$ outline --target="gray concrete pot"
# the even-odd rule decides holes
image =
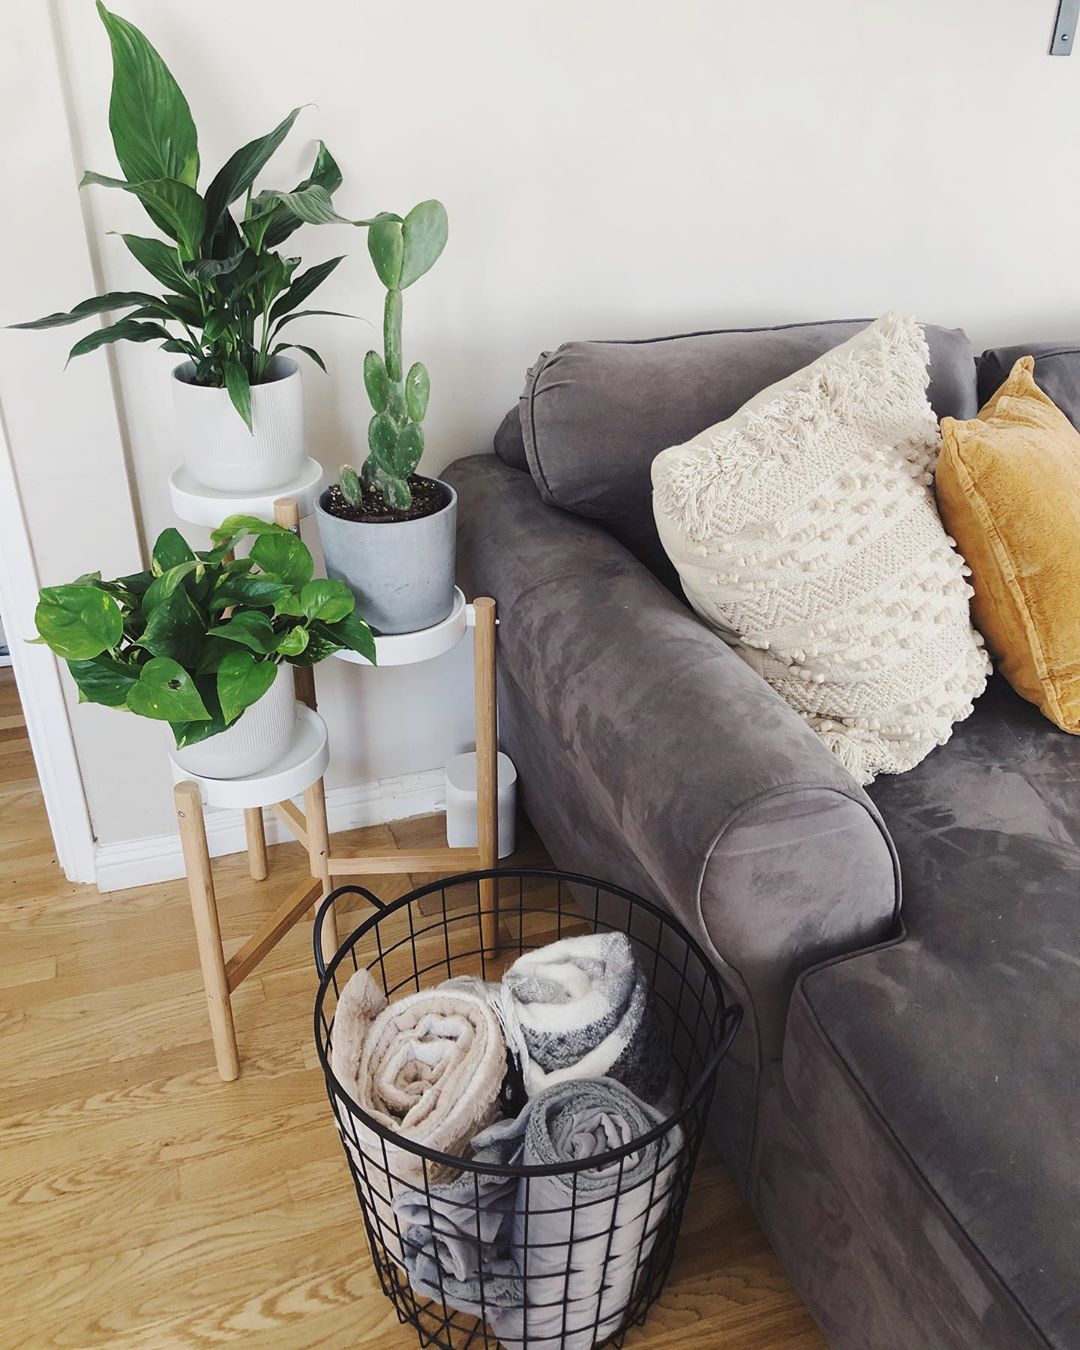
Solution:
[[[359,522],[340,519],[324,509],[329,490],[321,494],[315,511],[328,577],[345,581],[357,597],[357,611],[377,634],[394,634],[418,631],[433,626],[448,617],[453,606],[457,493],[449,485],[435,479],[450,497],[442,510],[422,518],[399,522]]]

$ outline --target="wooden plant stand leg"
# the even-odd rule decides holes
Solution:
[[[239,1073],[239,1061],[223,950],[200,792],[197,784],[186,780],[175,787],[174,795],[200,961],[205,989],[216,1061],[220,1077],[225,1081],[235,1080]]]
[[[311,875],[320,883],[320,893],[316,903],[320,903],[331,891],[330,847],[323,780],[320,778],[306,790],[304,795],[307,843]],[[321,932],[321,948],[324,961],[328,963],[337,954],[338,940],[335,914],[332,906],[324,920]]]
[[[255,882],[265,880],[268,874],[268,860],[265,836],[263,812],[261,807],[244,808],[245,833],[250,875]]]
[[[496,697],[496,601],[488,597],[479,597],[474,603],[475,620],[474,643],[474,683],[476,730],[477,792],[477,839],[481,869],[493,869],[497,866],[498,836],[497,730]],[[496,949],[498,945],[498,892],[496,879],[486,879],[480,882],[481,926],[482,941],[485,949]]]

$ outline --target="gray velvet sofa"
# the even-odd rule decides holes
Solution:
[[[648,467],[655,452],[734,412],[749,396],[856,332],[863,320],[623,343],[572,343],[541,357],[496,438],[496,452],[460,460],[445,474],[459,492],[459,581],[469,592],[495,594],[500,606],[500,739],[519,769],[524,805],[556,863],[616,880],[664,903],[702,940],[747,1016],[720,1080],[713,1131],[726,1159],[831,1344],[844,1350],[1017,1350],[1080,1347],[1080,740],[1058,731],[995,677],[972,717],[914,771],[863,790],[759,677],[698,621],[682,599],[652,526]],[[962,331],[927,328],[936,412],[968,417],[1020,353],[1036,351],[1036,377],[1080,421],[1080,352],[1052,343],[987,353],[977,362]]]

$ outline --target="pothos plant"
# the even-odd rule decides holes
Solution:
[[[134,194],[167,240],[124,233],[121,237],[134,258],[166,290],[161,295],[140,291],[109,292],[81,302],[72,309],[14,327],[42,329],[73,323],[107,312],[128,311],[124,317],[85,336],[71,348],[70,358],[118,341],[159,342],[163,350],[190,358],[196,384],[227,389],[235,409],[251,428],[251,386],[265,381],[273,357],[292,348],[303,352],[325,370],[321,356],[309,346],[280,339],[283,328],[297,318],[337,312],[300,308],[343,260],[340,256],[298,272],[301,260],[277,251],[302,223],[368,225],[370,221],[346,219],[335,211],[331,198],[343,181],[337,163],[321,141],[310,174],[289,191],[254,189],[255,180],[287,136],[302,108],[294,108],[272,131],[235,151],[200,193],[198,137],[188,102],[164,61],[140,30],[98,2],[97,8],[111,41],[113,68],[109,124],[122,179],[87,171],[80,185],[96,184]]]
[[[426,366],[416,361],[405,372],[402,348],[403,292],[435,265],[445,246],[448,234],[447,212],[441,201],[429,200],[416,205],[404,218],[383,212],[368,227],[368,249],[378,277],[386,289],[383,324],[383,352],[368,351],[363,366],[364,383],[374,414],[368,426],[369,454],[359,474],[349,464],[341,468],[339,486],[343,497],[353,508],[363,505],[363,484],[374,489],[393,510],[407,511],[413,501],[410,480],[424,451],[423,421],[429,401],[430,383]]]
[[[95,572],[41,591],[35,617],[39,639],[67,662],[81,699],[170,723],[178,749],[194,744],[228,728],[271,687],[281,663],[311,667],[342,648],[357,651],[375,664],[375,645],[369,626],[354,612],[355,596],[344,582],[313,578],[312,556],[302,541],[285,528],[246,516],[232,516],[213,533],[213,550],[194,552],[176,529],[166,529],[156,540],[150,570],[108,581]],[[248,557],[233,557],[235,545],[251,535],[255,538]]]

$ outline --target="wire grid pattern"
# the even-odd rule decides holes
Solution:
[[[314,1013],[317,1049],[360,1206],[377,1277],[401,1322],[412,1325],[422,1346],[519,1350],[588,1350],[595,1345],[621,1345],[629,1328],[641,1324],[667,1279],[721,1061],[741,1021],[741,1007],[726,1003],[718,977],[701,948],[678,922],[642,897],[592,878],[548,869],[508,869],[496,872],[474,872],[433,883],[386,904],[360,886],[342,886],[324,901],[315,924],[314,947],[321,980]],[[670,1041],[672,1114],[647,1133],[605,1153],[544,1166],[479,1163],[438,1152],[385,1129],[346,1094],[330,1069],[334,1011],[341,988],[361,965],[371,973],[388,998],[421,990],[463,973],[496,981],[517,956],[565,937],[609,931],[626,932],[648,977]],[[420,1256],[412,1231],[404,1231],[393,1198],[417,1184],[394,1170],[394,1155],[419,1159],[435,1244],[450,1235],[474,1257],[480,1283],[474,1312],[461,1311],[462,1299],[444,1285],[443,1261],[431,1262],[439,1297],[425,1297],[412,1288],[406,1264]],[[489,1240],[490,1197],[498,1194],[509,1220],[509,1255],[521,1292],[520,1309],[508,1308],[478,1257]],[[322,919],[336,899],[360,894],[376,911],[351,933],[326,969],[319,954]],[[449,1174],[472,1181],[447,1228],[432,1205],[439,1193],[437,1180]],[[485,946],[483,935],[493,908],[499,917],[497,947]],[[593,1183],[601,1167],[607,1179],[601,1187]]]

